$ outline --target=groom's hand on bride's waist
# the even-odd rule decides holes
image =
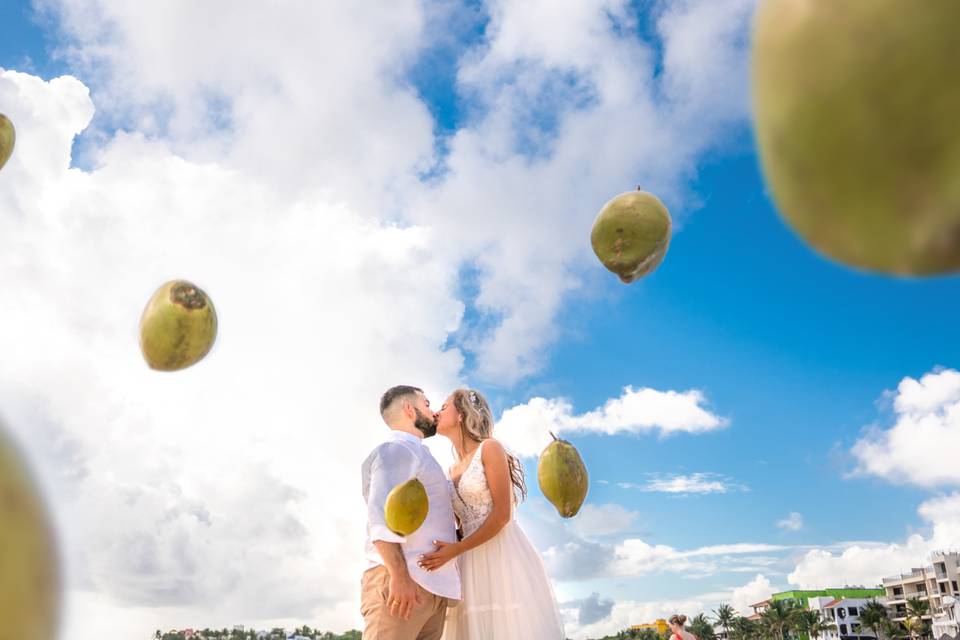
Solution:
[[[409,619],[413,609],[420,601],[416,584],[407,572],[397,575],[391,574],[388,587],[387,602],[391,615],[398,617],[405,620]]]

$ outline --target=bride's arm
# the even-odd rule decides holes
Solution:
[[[511,516],[512,486],[510,471],[506,452],[500,442],[491,438],[485,441],[480,452],[487,483],[491,493],[493,506],[489,515],[475,532],[458,543],[459,553],[472,549],[483,544],[494,537],[509,521]]]
[[[497,440],[489,439],[484,442],[480,454],[493,504],[491,512],[478,529],[471,535],[454,544],[441,541],[434,541],[438,549],[432,553],[421,556],[420,565],[428,570],[436,569],[464,552],[481,545],[493,538],[509,521],[511,516],[512,484],[507,456],[503,447]]]

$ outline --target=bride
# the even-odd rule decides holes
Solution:
[[[457,461],[450,469],[454,510],[464,537],[457,543],[435,542],[437,550],[420,558],[420,565],[430,572],[456,558],[459,562],[463,599],[462,603],[448,611],[443,640],[563,640],[564,633],[554,594],[540,557],[513,517],[518,499],[526,494],[522,465],[491,434],[493,426],[492,412],[485,398],[477,391],[461,389],[452,393],[437,414],[437,432],[452,441]]]

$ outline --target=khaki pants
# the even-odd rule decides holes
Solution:
[[[417,584],[417,590],[420,601],[413,609],[409,620],[404,620],[391,614],[386,600],[390,577],[386,567],[381,565],[367,570],[363,575],[361,583],[361,613],[365,623],[362,640],[440,640],[443,630],[448,602],[446,598],[434,595]]]

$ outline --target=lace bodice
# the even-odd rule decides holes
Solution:
[[[459,519],[463,532],[464,537],[469,536],[481,526],[493,509],[493,499],[486,478],[481,455],[482,442],[456,485],[450,480],[454,511]],[[511,515],[515,506],[515,498],[512,498]]]

